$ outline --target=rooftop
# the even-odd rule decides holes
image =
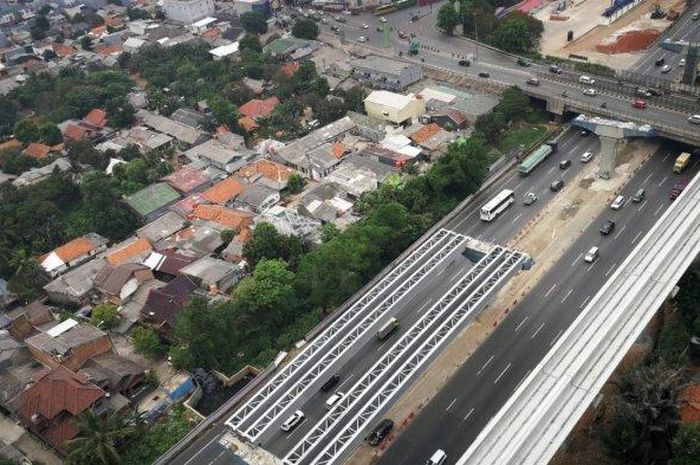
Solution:
[[[168,183],[173,188],[182,193],[186,193],[191,191],[204,184],[208,183],[208,179],[204,175],[202,171],[189,166],[186,166],[162,178],[162,180]]]
[[[239,112],[243,115],[254,119],[257,118],[263,118],[269,116],[274,110],[276,106],[280,103],[278,98],[273,96],[264,100],[256,99],[252,99],[239,107]]]
[[[195,209],[192,215],[195,219],[207,220],[233,230],[238,231],[251,225],[253,215],[243,211],[230,209],[216,205],[198,205]]]
[[[187,125],[163,116],[152,113],[143,109],[137,111],[137,117],[142,120],[144,124],[154,129],[177,139],[188,144],[193,145],[197,143],[200,139],[204,137],[203,133]]]
[[[376,90],[371,92],[364,102],[368,102],[392,108],[397,109],[402,109],[414,101],[415,97],[403,95],[383,90]]]
[[[241,182],[235,176],[231,176],[215,184],[207,190],[203,192],[202,196],[206,199],[216,204],[223,205],[234,199],[243,192],[245,188]]]
[[[80,324],[76,321],[69,318],[46,332],[42,332],[25,340],[26,344],[34,347],[53,356],[61,356],[68,355],[75,348],[106,336],[108,334],[93,326],[85,324]]]
[[[185,227],[186,223],[185,219],[173,211],[169,211],[158,218],[137,230],[136,235],[141,238],[146,239],[153,244],[164,239]]]
[[[127,203],[137,212],[142,216],[145,217],[162,208],[165,207],[180,198],[179,194],[171,187],[166,183],[156,183],[138,191],[126,198]]]
[[[147,240],[140,238],[131,238],[113,247],[107,252],[105,259],[112,265],[119,265],[125,263],[136,261],[142,256],[153,250],[150,244]]]

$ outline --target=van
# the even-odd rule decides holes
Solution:
[[[540,84],[540,82],[538,78],[534,77],[531,77],[526,80],[526,84],[534,86],[539,86]]]
[[[587,263],[592,263],[596,261],[598,259],[599,255],[599,248],[597,247],[592,247],[586,254],[583,260]]]
[[[338,391],[329,398],[326,402],[326,409],[330,409],[341,400],[345,393]]]
[[[590,77],[586,75],[583,75],[579,77],[579,83],[585,84],[588,85],[594,85],[596,81]]]
[[[446,462],[447,455],[443,450],[439,449],[438,450],[434,452],[432,456],[430,457],[426,463],[426,465],[442,465]]]
[[[340,378],[339,374],[334,374],[328,381],[321,386],[320,390],[323,392],[328,392],[339,382]]]
[[[643,201],[645,197],[645,191],[642,187],[636,191],[636,192],[632,197],[633,202],[634,202],[638,203]]]
[[[398,326],[398,320],[394,317],[393,317],[388,321],[377,331],[376,335],[377,339],[381,341],[387,338]]]

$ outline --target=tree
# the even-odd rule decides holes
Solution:
[[[117,443],[134,432],[134,427],[127,425],[124,417],[119,413],[111,412],[105,417],[99,417],[91,410],[86,410],[76,417],[74,421],[79,431],[78,437],[68,441],[67,446],[69,453],[68,459],[69,463],[78,465],[86,463],[109,465],[115,465],[120,463],[120,455],[117,448]]]
[[[257,265],[252,275],[245,278],[238,284],[233,296],[233,302],[237,309],[252,318],[264,320],[268,326],[277,327],[284,327],[292,322],[291,317],[297,304],[295,289],[295,275],[288,267],[287,263],[278,259],[263,259]]]
[[[268,27],[267,20],[266,16],[262,13],[255,11],[245,12],[241,17],[241,21],[245,30],[250,33],[259,34],[263,34],[267,32]]]
[[[15,124],[14,129],[14,134],[16,139],[22,142],[28,143],[39,139],[39,131],[37,126],[32,120],[28,119],[22,119]]]
[[[286,191],[290,194],[297,194],[303,191],[306,184],[305,180],[302,176],[297,173],[292,173],[289,177],[287,181]]]
[[[288,263],[292,269],[295,269],[304,252],[304,246],[299,238],[295,236],[285,236],[281,234],[269,223],[261,222],[256,225],[253,231],[252,238],[244,245],[243,254],[247,261],[254,267],[263,259],[281,259]]]
[[[18,175],[34,167],[39,166],[39,162],[34,158],[26,156],[19,150],[5,150],[0,155],[0,166],[5,174],[9,174]]]
[[[65,145],[67,156],[74,164],[89,165],[99,170],[104,170],[107,166],[109,162],[106,156],[94,148],[91,142],[86,140],[82,140],[78,141],[68,140]]]
[[[111,304],[101,304],[96,306],[92,309],[90,323],[95,326],[106,329],[110,329],[114,327],[119,323],[120,317],[119,312],[116,306]]]
[[[42,142],[46,144],[51,146],[59,144],[63,141],[63,137],[61,132],[57,125],[50,123],[42,125],[39,129],[39,135]]]
[[[669,465],[700,465],[700,422],[682,424],[672,442],[672,458],[669,462]]]
[[[231,230],[224,230],[220,232],[220,237],[224,244],[228,244],[234,239],[236,235],[235,231]]]
[[[84,35],[86,36],[81,37],[80,41],[81,47],[84,50],[88,51],[92,49],[93,43],[93,42],[90,36]]]
[[[326,125],[344,116],[347,112],[347,107],[344,102],[337,98],[333,98],[329,99],[325,99],[319,100],[318,104],[313,109],[315,118],[318,120],[320,125]]]
[[[459,140],[449,145],[446,153],[439,160],[427,176],[427,181],[434,191],[447,195],[455,195],[460,198],[477,191],[488,171],[489,162],[488,149],[483,140],[479,138],[472,137]]]
[[[356,86],[346,92],[344,96],[345,102],[349,110],[362,113],[364,110],[364,101],[368,94],[364,88],[360,86]]]
[[[496,141],[500,134],[506,128],[506,120],[504,114],[498,111],[492,111],[492,112],[478,116],[475,122],[474,127],[475,131],[480,134],[490,143],[492,143]]]
[[[314,40],[318,37],[319,31],[317,24],[313,20],[305,19],[298,19],[294,24],[292,28],[292,34],[293,36],[301,39]]]
[[[50,23],[45,14],[37,14],[34,19],[34,23],[30,28],[30,33],[32,38],[36,40],[43,39],[46,35],[46,31],[50,30]]]
[[[164,349],[157,333],[153,328],[149,327],[138,326],[133,330],[132,337],[132,341],[136,352],[153,359],[160,357],[164,354]]]
[[[509,121],[516,121],[525,117],[531,110],[530,101],[528,97],[516,85],[505,90],[501,97],[501,99],[495,110],[506,116]]]
[[[36,299],[43,293],[43,286],[47,284],[49,280],[45,272],[39,263],[37,259],[28,257],[24,249],[20,249],[17,253],[15,265],[16,270],[14,275],[8,282],[8,289],[18,297],[22,301],[26,303]]]
[[[258,35],[251,33],[246,33],[240,41],[240,50],[252,50],[258,52],[262,52],[262,46],[259,39]]]
[[[218,124],[222,125],[226,125],[231,129],[236,127],[239,116],[237,108],[230,102],[220,96],[215,96],[207,100],[207,102]]]
[[[12,131],[16,120],[17,111],[17,107],[14,101],[4,96],[0,96],[0,137],[6,136],[13,132]]]
[[[506,51],[513,53],[525,53],[537,48],[540,39],[544,29],[542,22],[528,15],[516,12],[508,15],[502,20],[497,25],[493,31],[487,38],[487,42]]]
[[[121,97],[116,97],[106,102],[105,107],[108,115],[110,127],[121,129],[122,128],[127,128],[131,126],[135,120],[135,116],[136,110],[126,97],[120,96]]]
[[[438,12],[436,26],[441,30],[448,35],[453,35],[454,28],[459,24],[459,16],[455,10],[454,2],[449,1],[443,5]]]

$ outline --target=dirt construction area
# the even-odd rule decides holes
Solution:
[[[665,11],[673,10],[681,12],[685,9],[686,0],[644,0],[615,19],[603,17],[601,12],[611,4],[610,0],[585,0],[574,5],[570,1],[566,1],[566,9],[553,16],[555,6],[560,2],[553,2],[538,11],[534,16],[543,21],[545,28],[541,43],[541,54],[569,58],[570,54],[586,56],[590,62],[606,65],[616,69],[627,68],[639,60],[640,56],[672,22],[665,19],[650,19],[650,15],[657,4]],[[573,31],[573,41],[567,42],[567,31]]]
[[[345,464],[350,465],[363,465],[375,463],[382,451],[390,445],[392,439],[408,426],[454,374],[464,362],[497,327],[517,304],[518,300],[527,294],[565,251],[574,243],[579,235],[608,204],[642,164],[657,148],[656,144],[643,140],[636,140],[628,144],[618,156],[616,175],[607,181],[595,178],[597,163],[590,164],[532,221],[507,246],[527,252],[536,260],[532,270],[518,274],[499,293],[485,311],[476,317],[450,344],[384,417],[394,419],[396,429],[379,448],[373,448],[364,443]]]

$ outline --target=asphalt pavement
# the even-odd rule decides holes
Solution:
[[[417,417],[397,438],[384,453],[379,463],[385,465],[413,465],[424,462],[438,447],[448,453],[447,465],[455,463],[487,423],[505,403],[519,384],[536,365],[640,239],[651,227],[670,204],[669,193],[677,176],[671,172],[677,153],[661,148],[633,177],[623,191],[628,201],[620,211],[607,209],[586,229],[575,243],[479,348],[461,367],[448,383]],[[583,263],[583,255],[592,246],[600,246],[600,258],[592,264]],[[607,218],[616,221],[616,229],[608,236],[602,236],[598,230]],[[630,197],[640,186],[646,189],[646,200],[640,204],[631,202]],[[699,169],[696,159],[684,176],[693,176]],[[508,214],[496,221],[507,222]]]

